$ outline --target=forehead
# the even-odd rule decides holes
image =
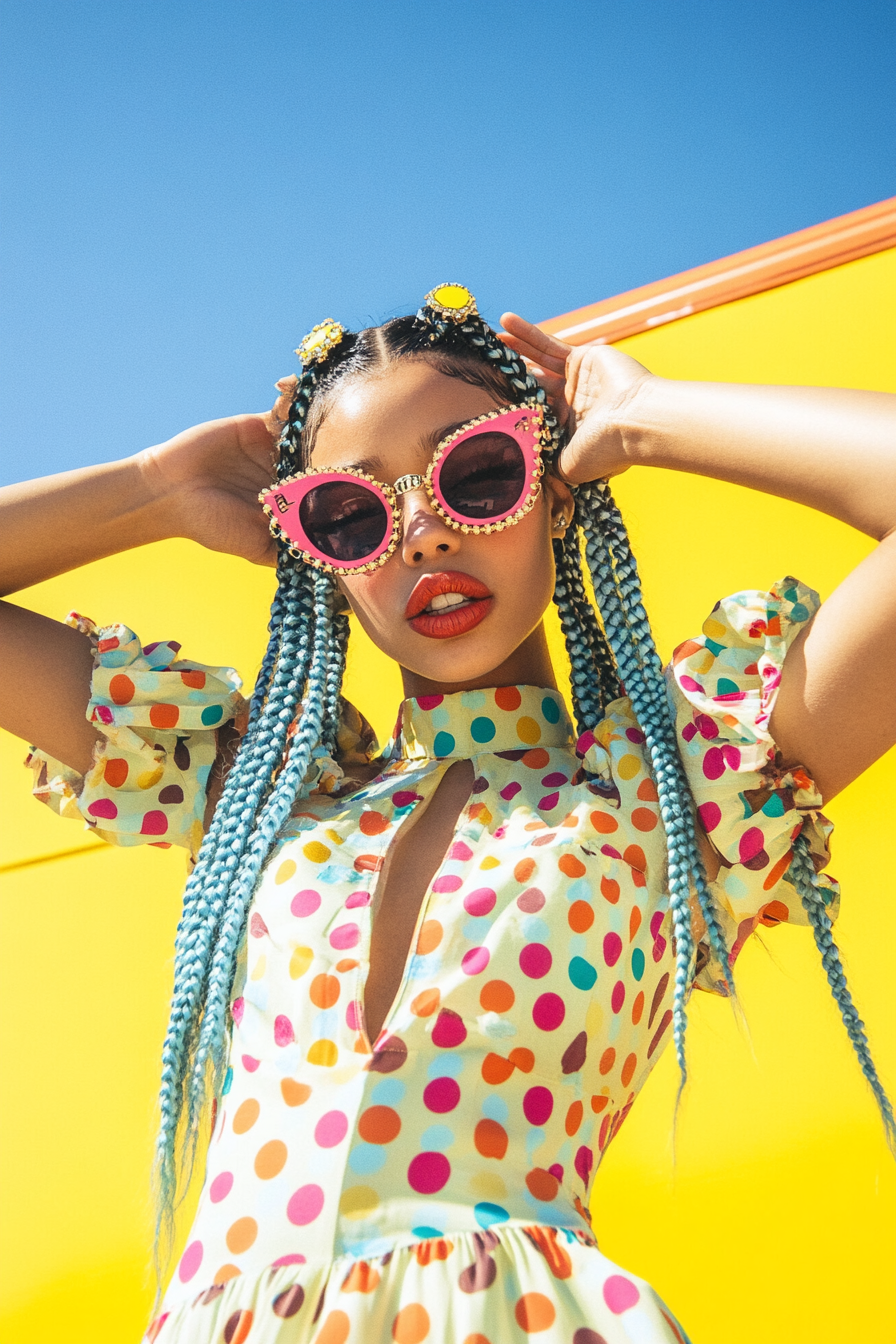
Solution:
[[[424,361],[400,362],[373,376],[349,382],[334,399],[314,439],[313,462],[315,467],[336,466],[360,459],[376,458],[389,467],[396,463],[401,471],[410,470],[409,459],[416,461],[434,449],[433,436],[448,427],[474,418],[503,404],[487,390],[443,374]]]

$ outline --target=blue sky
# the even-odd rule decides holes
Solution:
[[[2,480],[9,481],[124,455],[203,419],[267,406],[276,377],[296,367],[292,349],[312,323],[330,315],[355,326],[415,308],[428,288],[445,278],[467,282],[492,320],[507,306],[541,319],[881,199],[894,192],[896,10],[890,0],[786,0],[740,4],[703,0],[358,0],[314,4],[299,0],[4,0],[0,36],[3,100],[0,170],[3,218]]]

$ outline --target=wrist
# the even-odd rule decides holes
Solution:
[[[675,381],[648,373],[632,385],[624,402],[620,405],[616,417],[616,427],[622,453],[628,466],[661,466],[672,465],[664,460],[664,449],[669,421],[674,412]]]

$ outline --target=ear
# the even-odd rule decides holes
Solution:
[[[335,583],[335,590],[333,602],[333,613],[336,615],[351,615],[353,610],[349,596],[345,588],[341,578],[337,576]]]
[[[542,483],[551,514],[551,537],[558,539],[562,538],[573,519],[575,503],[572,493],[567,484],[551,471],[546,471],[542,479]]]

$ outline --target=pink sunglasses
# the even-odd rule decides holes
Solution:
[[[389,486],[358,470],[311,469],[294,475],[259,495],[274,535],[288,542],[291,554],[326,572],[367,571],[385,563],[397,548],[400,534],[399,495],[423,486],[434,510],[447,525],[465,533],[499,531],[516,523],[531,510],[538,496],[543,469],[541,447],[550,443],[541,406],[505,407],[472,420],[440,442],[424,476],[408,473]]]

